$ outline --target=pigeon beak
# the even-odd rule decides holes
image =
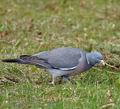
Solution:
[[[103,60],[101,60],[100,63],[101,64],[104,66],[105,65],[105,61]]]

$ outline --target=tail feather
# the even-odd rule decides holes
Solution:
[[[18,59],[4,59],[0,61],[2,61],[2,62],[15,63],[20,63],[20,60]]]
[[[11,63],[26,64],[29,64],[37,66],[43,68],[51,68],[51,66],[48,62],[47,64],[47,61],[39,58],[35,56],[25,55],[20,56],[19,58],[13,59],[4,59],[0,61],[4,62]]]
[[[25,64],[30,64],[31,60],[31,56],[27,55],[22,55],[18,58],[14,59],[6,59],[0,60],[3,62],[12,63]]]

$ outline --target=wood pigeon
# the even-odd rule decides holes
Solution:
[[[52,50],[48,51],[44,51],[33,55],[22,55],[18,58],[14,59],[4,59],[1,61],[6,62],[12,63],[25,64],[29,64],[34,65],[40,68],[45,69],[47,70],[52,77],[52,84],[56,84],[55,83],[57,77],[62,77],[64,79],[69,80],[69,76],[75,75],[90,69],[91,68],[96,64],[101,63],[104,65],[103,57],[101,53],[96,51],[88,52],[86,52],[78,48],[63,47],[61,48],[56,48]]]

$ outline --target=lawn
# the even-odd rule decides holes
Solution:
[[[43,70],[30,65],[7,64],[0,62],[0,109],[120,109],[120,1],[118,0],[0,0],[0,59],[10,58],[14,58],[20,55],[27,54],[31,54],[39,52],[45,50],[50,50],[54,48],[61,47],[75,47],[80,48],[87,51],[96,50],[100,52],[104,55],[104,59],[109,64],[105,66],[96,66],[88,71],[77,76],[71,77],[71,80],[75,82],[75,85],[70,82],[61,84],[57,84],[54,86],[49,85],[51,78],[47,73],[47,72]]]

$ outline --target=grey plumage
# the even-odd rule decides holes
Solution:
[[[80,49],[74,48],[57,48],[59,49],[55,49],[51,51],[49,56],[48,61],[50,64],[56,68],[71,68],[77,66],[77,65],[79,62],[80,56],[81,58],[81,53]]]
[[[68,78],[69,76],[77,74],[85,71],[89,69],[96,64],[101,62],[102,59],[103,61],[103,56],[98,52],[94,52],[88,53],[77,48],[73,48],[65,47],[63,48],[57,48],[50,51],[45,51],[32,55],[33,56],[27,55],[23,55],[16,59],[6,59],[1,61],[6,62],[12,62],[22,64],[29,64],[34,65],[41,68],[45,69],[51,74],[52,78],[52,83],[54,84],[56,77],[58,77],[60,76],[64,78]]]

